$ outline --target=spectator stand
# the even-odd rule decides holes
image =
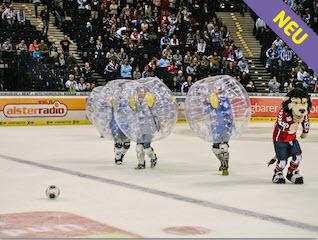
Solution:
[[[79,81],[80,77],[84,77],[90,87],[84,88],[87,90],[94,86],[96,81],[89,67],[74,56],[71,49],[67,55],[60,46],[60,42],[56,43],[57,41],[56,36],[50,36],[50,39],[56,42],[49,42],[47,36],[43,35],[41,20],[38,21],[30,8],[30,4],[21,4],[13,3],[13,9],[25,10],[27,19],[24,24],[16,22],[12,26],[6,21],[6,17],[1,18],[1,26],[5,34],[1,35],[0,44],[2,52],[1,57],[2,62],[11,63],[6,65],[9,68],[1,68],[0,73],[5,77],[2,81],[6,80],[6,83],[1,84],[1,90],[35,90],[39,91],[47,90],[62,91],[65,87],[65,83],[68,79],[69,74],[72,73],[76,75],[76,79]],[[5,37],[10,37],[10,49],[4,49],[7,38]],[[24,39],[25,49],[21,49],[20,44]],[[1,9],[2,13],[9,5],[7,6],[3,5]],[[5,73],[11,70],[16,76]],[[36,47],[40,47],[39,52],[35,51]],[[64,34],[60,33],[60,37],[64,38]],[[35,23],[33,27],[30,23]],[[35,40],[38,42],[31,44]],[[51,31],[55,29],[50,27]],[[37,9],[41,10],[42,8]]]
[[[222,7],[226,10],[238,10],[240,5],[232,1],[195,1],[191,4],[177,1],[164,1],[158,4],[158,1],[134,1],[134,4],[125,4],[121,1],[92,1],[80,0],[67,3],[64,7],[65,20],[60,28],[66,34],[76,41],[80,55],[84,60],[90,63],[94,71],[103,75],[107,81],[118,78],[137,78],[141,76],[158,76],[174,91],[180,92],[182,85],[190,75],[194,81],[209,76],[220,74],[229,74],[240,79],[240,68],[245,68],[244,64],[238,65],[237,59],[233,59],[233,63],[229,63],[232,57],[223,59],[229,48],[233,51],[238,50],[228,32],[227,26],[217,18],[214,11]]]

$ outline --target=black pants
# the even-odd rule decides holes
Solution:
[[[45,20],[41,22],[43,22],[42,34],[43,36],[47,36],[47,35],[49,28],[49,20]]]

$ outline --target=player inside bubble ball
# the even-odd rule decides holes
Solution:
[[[105,98],[104,105],[106,109],[103,110],[104,114],[103,117],[106,122],[108,122],[107,126],[104,127],[106,128],[102,128],[104,133],[107,135],[111,134],[112,137],[114,141],[115,164],[120,165],[123,163],[123,159],[125,155],[130,147],[130,139],[122,132],[117,123],[115,119],[114,112],[115,104],[117,104],[117,101],[115,97],[114,98],[114,93],[111,87],[106,87],[105,90]],[[110,116],[110,121],[106,121],[108,120]]]
[[[130,147],[130,139],[122,132],[117,123],[115,120],[114,113],[114,101],[113,99],[111,103],[112,119],[110,125],[111,130],[114,141],[114,142],[115,164],[120,165],[122,164],[124,156],[125,156]]]
[[[234,126],[234,120],[231,105],[230,99],[214,92],[213,91],[209,98],[205,102],[206,107],[205,112],[206,121],[208,125],[208,128],[213,140],[212,150],[215,155],[219,160],[221,164],[218,171],[222,171],[222,175],[228,175],[229,161],[229,141],[232,134],[233,124]]]
[[[155,99],[152,93],[143,87],[138,87],[136,91],[137,91],[137,97],[130,96],[130,105],[131,109],[135,112],[136,116],[137,126],[137,140],[136,151],[138,160],[138,164],[136,169],[144,169],[146,165],[145,162],[145,155],[149,156],[151,163],[151,168],[155,167],[157,163],[157,157],[154,150],[151,146],[152,139],[155,133],[160,130],[160,127],[157,119],[153,113],[153,109],[155,104]]]

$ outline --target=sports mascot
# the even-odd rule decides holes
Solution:
[[[306,138],[308,134],[310,125],[308,115],[310,111],[312,104],[309,94],[303,90],[296,87],[287,94],[283,101],[281,110],[279,111],[273,134],[274,150],[275,148],[276,157],[270,161],[268,165],[275,163],[277,161],[272,180],[273,183],[284,184],[285,180],[283,173],[288,161],[288,157],[292,157],[288,169],[286,177],[288,180],[295,184],[303,184],[303,176],[300,175],[298,167],[302,159],[302,151],[296,136],[300,123],[302,127],[302,131],[301,138]]]

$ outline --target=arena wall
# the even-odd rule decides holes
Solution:
[[[21,126],[44,125],[67,125],[90,124],[85,111],[87,94],[81,94],[71,95],[68,93],[12,93],[5,96],[0,96],[0,126]],[[274,121],[281,106],[282,96],[268,96],[250,96],[252,107],[252,114],[251,121]],[[175,100],[178,106],[178,122],[185,122],[185,96],[175,96]],[[318,96],[312,97],[313,103],[313,107],[310,115],[311,121],[318,122]]]

